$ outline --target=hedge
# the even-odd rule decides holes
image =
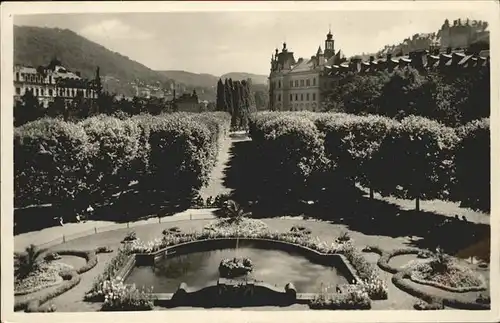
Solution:
[[[461,201],[463,205],[484,209],[489,208],[489,119],[472,122],[462,128],[455,129],[419,116],[409,116],[399,121],[376,115],[358,116],[342,113],[279,112],[259,112],[250,117],[250,134],[257,153],[254,174],[260,178],[262,189],[272,191],[273,195],[302,190],[302,195],[296,198],[306,198],[304,188],[320,190],[327,185],[344,189],[348,183],[357,183],[385,195],[416,200],[416,208],[419,209],[419,201],[426,199],[453,199]],[[475,176],[470,175],[470,169],[474,169]],[[273,185],[277,181],[285,185]]]
[[[109,116],[101,116],[90,118],[78,123],[67,122],[57,119],[43,119],[32,122],[15,129],[14,141],[15,153],[15,191],[16,207],[34,204],[68,204],[81,210],[98,199],[105,199],[118,192],[127,191],[130,181],[137,181],[141,184],[154,185],[153,189],[174,191],[180,194],[189,194],[207,184],[210,171],[215,164],[220,142],[229,129],[230,116],[225,113],[181,113],[165,114],[157,116],[141,115],[122,120]]]
[[[490,169],[491,165],[490,158],[490,126],[489,119],[481,119],[469,123],[457,130],[460,140],[456,152],[456,182],[451,192],[453,199],[461,202],[463,206],[490,212]]]

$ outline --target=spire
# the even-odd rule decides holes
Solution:
[[[329,31],[327,35],[327,40],[331,40],[333,36],[331,32],[331,24],[329,24]]]
[[[322,48],[321,50],[321,46],[318,47],[317,55],[322,55],[323,53]]]

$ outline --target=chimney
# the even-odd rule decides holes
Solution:
[[[392,58],[392,53],[388,53],[387,55],[387,59],[389,62]]]
[[[81,77],[81,72],[77,71],[77,72],[74,73],[79,77]]]

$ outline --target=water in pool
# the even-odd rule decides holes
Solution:
[[[192,253],[158,261],[154,267],[150,266],[135,267],[127,278],[125,283],[134,283],[138,286],[150,287],[154,285],[154,293],[174,293],[178,288],[181,282],[185,282],[190,287],[202,287],[210,283],[216,283],[219,277],[218,267],[223,258],[248,257],[253,262],[254,268],[249,277],[281,288],[291,281],[300,293],[314,293],[319,291],[322,286],[334,286],[347,283],[346,279],[333,267],[313,263],[304,257],[277,250],[268,250],[245,247],[238,249],[237,254],[235,248]]]

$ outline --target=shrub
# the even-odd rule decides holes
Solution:
[[[128,232],[126,236],[124,238],[122,242],[127,242],[132,241],[137,239],[136,233],[135,231],[132,231]]]
[[[44,251],[45,250],[39,248],[33,244],[29,245],[31,246],[26,247],[25,251],[20,253],[14,253],[14,263],[15,269],[14,271],[15,275],[18,279],[22,279],[38,268],[40,263],[40,258]]]
[[[54,253],[48,253],[44,258],[45,261],[50,261],[57,260],[61,259],[60,255],[56,252],[52,252]]]
[[[490,208],[490,130],[489,119],[483,119],[470,122],[457,130],[458,135],[460,139],[456,152],[456,182],[452,190],[453,199],[461,202],[462,206],[489,212]]]
[[[92,193],[98,197],[104,196],[108,196],[117,190],[120,191],[125,189],[136,174],[134,173],[133,164],[138,157],[141,131],[137,124],[130,120],[121,120],[113,117],[105,116],[97,116],[82,121],[81,124],[86,133],[90,147],[88,151],[87,160],[89,167],[87,173],[87,181],[91,185]]]
[[[260,187],[271,194],[261,194],[275,197],[279,196],[283,197],[287,196],[291,199],[301,198],[307,191],[307,182],[311,175],[324,164],[324,150],[322,137],[312,120],[300,114],[259,113],[253,117],[251,134],[258,156],[254,157],[257,162],[255,166],[259,171],[254,173],[259,176]]]
[[[417,199],[417,211],[419,208],[419,199],[446,198],[450,189],[453,172],[453,153],[458,138],[452,128],[445,127],[437,122],[426,119],[422,117],[411,116],[404,119],[396,126],[391,128],[374,157],[374,165],[372,173],[372,182],[376,190],[384,194],[409,199]]]
[[[70,123],[57,119],[40,119],[15,129],[14,136],[15,206],[22,205],[47,203],[58,204],[70,203],[83,192],[87,191],[86,171],[87,167],[85,160],[89,147],[86,134],[82,126]]]

